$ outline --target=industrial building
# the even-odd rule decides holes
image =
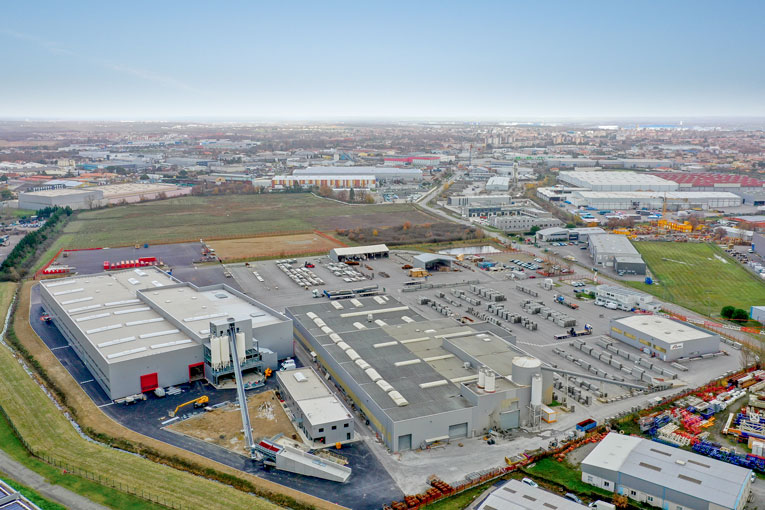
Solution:
[[[310,167],[294,170],[292,176],[301,178],[327,176],[339,176],[352,177],[373,175],[378,184],[385,182],[404,182],[421,181],[423,176],[422,170],[415,168],[382,167],[360,166],[330,166],[322,167]]]
[[[720,337],[716,335],[693,325],[654,315],[636,315],[619,319],[613,319],[610,324],[610,336],[627,344],[657,357],[662,360],[671,362],[681,358],[686,358],[705,355],[719,352]]]
[[[274,310],[223,284],[201,287],[178,282],[158,268],[146,268],[44,281],[39,284],[42,303],[53,322],[108,396],[114,399],[201,379],[205,379],[215,385],[234,377],[228,338],[221,338],[220,329],[224,330],[228,319],[233,318],[236,323],[241,366],[244,371],[262,371],[266,368],[277,368],[279,360],[293,355],[292,321]]]
[[[507,192],[511,186],[512,182],[510,177],[500,176],[492,176],[487,181],[485,189],[490,192],[492,191]]]
[[[427,253],[421,253],[413,257],[412,265],[417,268],[421,268],[430,271],[437,271],[441,268],[450,268],[454,258],[446,255],[433,254]]]
[[[610,492],[616,492],[629,498],[655,507],[672,510],[742,510],[746,504],[751,488],[751,470],[732,464],[684,450],[634,436],[617,434],[612,432],[605,437],[581,463],[582,481]]]
[[[607,192],[597,191],[578,191],[572,193],[568,200],[577,207],[591,207],[602,210],[606,209],[615,210],[646,209],[661,210],[666,202],[667,210],[692,209],[698,209],[707,210],[742,206],[743,198],[733,193],[727,192],[679,192],[621,191]]]
[[[371,258],[388,257],[389,255],[389,250],[386,245],[382,244],[377,245],[373,245],[349,247],[333,248],[329,253],[329,258],[334,262],[343,262],[347,260],[363,260]]]
[[[600,285],[596,287],[596,304],[603,305],[610,303],[616,304],[619,309],[627,311],[637,308],[641,310],[654,312],[660,310],[660,304],[654,300],[653,296],[633,289],[611,285]]]
[[[388,156],[384,157],[384,165],[389,166],[411,165],[416,166],[436,166],[441,163],[443,157],[435,155],[424,155],[422,156]]]
[[[506,331],[483,321],[469,325],[457,324],[451,319],[426,320],[411,308],[388,296],[373,297],[328,302],[287,308],[286,315],[293,319],[295,337],[306,349],[315,352],[322,367],[351,400],[385,445],[393,451],[408,450],[443,441],[484,434],[490,429],[501,430],[516,428],[535,419],[543,404],[552,400],[552,372],[543,371],[540,360],[527,357],[510,342],[515,341]]]
[[[530,231],[532,227],[538,227],[542,229],[547,229],[555,227],[562,227],[565,223],[544,211],[536,210],[521,209],[514,211],[516,214],[507,214],[492,216],[490,219],[490,225],[506,232],[526,232]]]
[[[672,181],[679,184],[678,191],[726,191],[738,194],[741,192],[752,192],[763,191],[765,181],[744,175],[737,174],[688,172],[662,172],[651,174],[663,179]]]
[[[376,180],[373,174],[362,175],[349,176],[345,175],[298,176],[274,176],[271,180],[271,185],[274,190],[287,189],[296,186],[303,188],[308,188],[315,187],[319,188],[326,186],[335,190],[355,189],[356,190],[368,190],[376,188]]]
[[[761,323],[765,323],[765,306],[750,306],[750,317],[751,319]]]
[[[512,479],[499,486],[487,496],[485,500],[478,506],[476,510],[585,510],[587,507],[540,488],[526,484],[516,479]]]
[[[488,206],[496,205],[497,206],[508,205],[514,203],[517,199],[509,195],[452,195],[448,197],[448,205],[461,207],[471,205],[477,203]]]
[[[294,420],[310,441],[326,444],[341,443],[352,439],[354,432],[354,420],[351,414],[346,408],[329,389],[318,374],[310,368],[296,369],[276,372],[282,398],[292,413]]]
[[[562,186],[563,185],[557,185],[553,187],[539,187],[536,191],[537,197],[550,202],[564,202],[568,201],[573,193],[579,191],[589,191],[587,188]]]
[[[605,230],[599,227],[582,227],[570,229],[569,234],[569,240],[577,240],[581,242],[589,242],[590,236],[594,235],[605,234],[606,232]]]
[[[648,191],[669,192],[678,190],[678,183],[663,179],[654,175],[634,172],[618,172],[610,171],[588,172],[565,171],[558,174],[558,181],[572,186],[584,188],[593,191],[609,192],[620,191]]]
[[[546,242],[563,241],[568,241],[569,239],[570,232],[568,229],[557,227],[550,227],[537,231],[536,236],[536,240]]]
[[[0,510],[41,510],[40,508],[4,481],[0,480]]]
[[[47,207],[69,207],[75,210],[96,208],[111,205],[118,205],[124,203],[132,203],[163,198],[171,198],[191,194],[191,188],[178,186],[170,184],[152,184],[130,183],[70,189],[66,188],[19,193],[19,209],[38,210]]]
[[[589,235],[589,247],[590,253],[595,263],[613,269],[618,272],[641,275],[646,274],[646,265],[641,256],[626,236],[614,234],[597,234],[595,235]]]

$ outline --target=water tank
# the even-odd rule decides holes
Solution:
[[[486,369],[485,384],[485,391],[488,393],[493,393],[496,391],[495,380],[496,375],[491,369]]]
[[[537,358],[525,356],[514,357],[512,364],[512,372],[511,377],[513,382],[519,385],[526,386],[531,386],[532,378],[535,374],[541,374],[541,361]]]
[[[536,374],[532,377],[531,390],[531,405],[536,407],[542,405],[542,385],[543,387],[542,377],[540,374]]]
[[[478,376],[478,380],[477,387],[483,389],[485,386],[485,372],[484,367],[479,367]]]

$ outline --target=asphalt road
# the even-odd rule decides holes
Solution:
[[[51,484],[46,481],[44,477],[29,469],[0,450],[0,473],[34,490],[44,497],[71,509],[84,510],[108,510],[108,507],[103,506],[92,501],[61,486]]]

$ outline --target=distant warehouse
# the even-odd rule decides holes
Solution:
[[[321,187],[326,186],[334,190],[344,189],[367,190],[375,188],[376,180],[374,174],[362,174],[353,176],[343,175],[298,176],[274,176],[271,180],[272,187],[277,190],[282,189],[287,189],[297,186],[302,188]]]
[[[19,194],[19,209],[37,210],[47,207],[69,207],[76,210],[81,209],[89,209],[111,205],[118,205],[124,203],[133,203],[164,198],[171,198],[191,194],[191,188],[178,186],[170,184],[154,184],[130,183],[71,189],[54,189],[31,192],[24,192]]]
[[[589,247],[591,255],[595,263],[613,269],[618,272],[641,275],[646,274],[646,265],[641,256],[626,236],[614,234],[591,234],[589,237]]]
[[[293,170],[293,176],[302,178],[309,177],[325,176],[329,175],[334,176],[343,176],[352,177],[373,175],[378,182],[406,181],[419,181],[423,179],[422,170],[415,168],[382,167],[360,166],[331,166],[311,167]]]
[[[638,209],[662,209],[666,200],[667,209],[671,210],[688,209],[703,209],[703,210],[741,206],[743,202],[742,198],[734,193],[717,191],[703,192],[689,192],[681,191],[667,192],[645,191],[576,191],[571,194],[569,201],[577,207],[593,207],[599,209],[625,210]]]
[[[680,358],[686,358],[719,352],[720,337],[707,331],[689,324],[657,316],[635,315],[629,317],[611,320],[610,336],[665,361],[674,361]]]

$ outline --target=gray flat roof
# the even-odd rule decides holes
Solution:
[[[477,510],[584,510],[586,507],[540,488],[525,484],[518,480],[512,479],[498,487],[481,503]]]
[[[387,302],[381,304],[372,298],[358,298],[358,307],[348,300],[291,307],[287,310],[305,327],[343,369],[392,420],[397,421],[472,407],[461,394],[459,384],[477,379],[477,367],[465,368],[462,359],[442,347],[445,340],[452,341],[467,352],[474,353],[477,358],[485,357],[486,364],[502,375],[509,375],[512,357],[521,355],[520,351],[513,351],[508,341],[501,338],[489,323],[462,325],[451,319],[426,320],[409,307],[386,295]],[[406,399],[407,405],[399,406],[347,352],[346,345],[360,358]],[[316,314],[345,344],[339,343],[317,325],[308,313]],[[503,347],[506,356],[496,356],[500,343]],[[367,314],[372,314],[372,322],[368,321]],[[483,353],[477,346],[490,350]],[[335,309],[335,304],[344,308]]]
[[[152,303],[169,316],[188,327],[199,341],[209,338],[209,321],[233,317],[238,320],[249,318],[254,329],[259,327],[284,322],[284,318],[262,305],[256,305],[219,286],[197,288],[184,284],[180,284],[175,286],[166,288],[153,288],[140,291],[141,297],[146,301]]]
[[[680,322],[654,315],[634,315],[625,318],[612,320],[612,323],[633,328],[653,337],[670,344],[702,339],[711,337],[715,335]]]
[[[582,469],[586,472],[588,465],[634,477],[662,487],[716,504],[726,508],[736,508],[744,486],[748,481],[751,470],[688,451],[632,436],[609,433],[582,462]]]
[[[197,346],[198,344],[138,298],[136,293],[140,289],[155,289],[179,283],[157,268],[148,267],[139,269],[45,281],[39,283],[71,318],[82,337],[92,344],[108,363],[121,362],[154,354]]]
[[[344,406],[326,386],[319,375],[312,368],[306,368],[284,371],[277,371],[276,375],[280,383],[289,393],[305,416],[309,418],[312,424],[325,423],[339,421],[351,418],[349,411]]]
[[[590,234],[589,239],[589,244],[597,251],[622,256],[627,255],[640,257],[639,253],[626,236],[618,234]]]

